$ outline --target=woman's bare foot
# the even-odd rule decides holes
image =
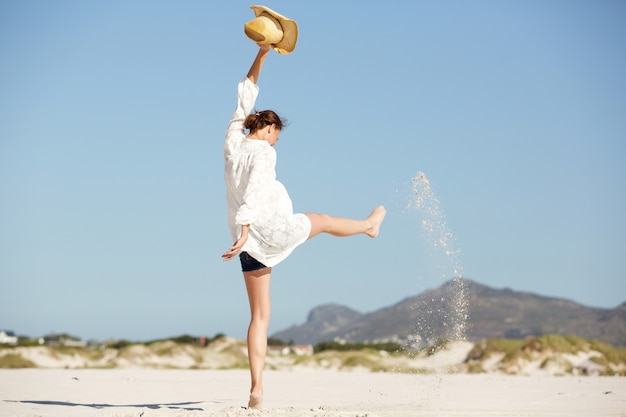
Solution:
[[[373,210],[368,219],[370,223],[370,227],[367,229],[366,233],[369,237],[374,238],[378,236],[380,226],[386,214],[386,210],[383,206],[379,206]]]
[[[255,393],[251,393],[249,399],[248,408],[251,409],[262,409],[262,395],[260,394]]]

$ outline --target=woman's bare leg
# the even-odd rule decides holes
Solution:
[[[361,234],[366,234],[373,238],[378,235],[380,226],[387,212],[383,206],[379,206],[371,212],[371,213],[365,220],[357,220],[332,216],[325,214],[317,214],[305,213],[311,222],[311,230],[309,239],[321,233],[327,233],[334,236],[343,237]]]
[[[248,331],[247,342],[251,380],[249,408],[261,408],[263,389],[262,376],[267,350],[267,335],[269,324],[271,307],[270,296],[270,284],[271,268],[264,268],[260,270],[243,273],[249,300],[251,315],[251,319]],[[349,236],[359,234],[366,234],[373,238],[377,236],[386,212],[383,206],[378,206],[365,220],[356,220],[331,216],[324,214],[305,214],[309,217],[312,226],[309,239],[321,233],[328,233],[335,236]]]
[[[270,282],[271,268],[267,267],[260,270],[243,273],[249,300],[251,315],[251,319],[247,336],[247,344],[251,377],[251,384],[249,408],[262,408],[262,403],[263,389],[262,376],[267,350],[267,334],[269,325],[271,305],[270,298]]]

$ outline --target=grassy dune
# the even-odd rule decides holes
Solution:
[[[301,355],[270,352],[267,359],[267,369],[295,369],[302,368],[342,370],[363,370],[375,372],[418,372],[535,374],[539,373],[557,375],[594,373],[592,374],[626,376],[626,349],[616,347],[594,340],[588,340],[573,336],[545,335],[521,340],[507,339],[489,339],[476,343],[439,341],[436,346],[417,351],[409,351],[398,346],[357,344],[345,347],[328,343],[318,345],[312,355]],[[26,368],[103,368],[208,369],[235,369],[248,367],[245,341],[222,336],[213,339],[206,346],[202,346],[193,339],[175,339],[142,343],[116,342],[104,347],[95,348],[32,346],[0,347],[0,368],[9,369]]]

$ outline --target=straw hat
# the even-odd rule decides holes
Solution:
[[[270,44],[273,49],[278,53],[283,54],[290,54],[295,48],[298,35],[298,28],[296,22],[264,6],[257,5],[249,6],[254,12],[256,17],[245,24],[244,29],[245,34],[253,41],[260,44]]]

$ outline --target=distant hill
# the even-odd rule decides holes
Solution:
[[[352,309],[334,304],[319,306],[312,310],[304,324],[292,326],[276,333],[272,337],[301,344],[316,344],[320,342],[337,339],[356,342],[392,340],[413,344],[430,344],[441,338],[453,339],[463,329],[467,340],[474,341],[490,338],[522,338],[547,334],[574,335],[588,339],[595,339],[617,346],[626,346],[626,302],[613,309],[591,308],[568,300],[506,289],[494,289],[470,280],[452,280],[439,287],[405,299],[394,305],[366,314],[361,314]]]
[[[350,308],[336,304],[326,304],[314,308],[310,311],[305,325],[300,326],[294,325],[280,332],[273,336],[281,339],[285,341],[294,341],[294,343],[308,344],[310,340],[332,340],[336,332],[345,327],[358,320],[363,314]]]

